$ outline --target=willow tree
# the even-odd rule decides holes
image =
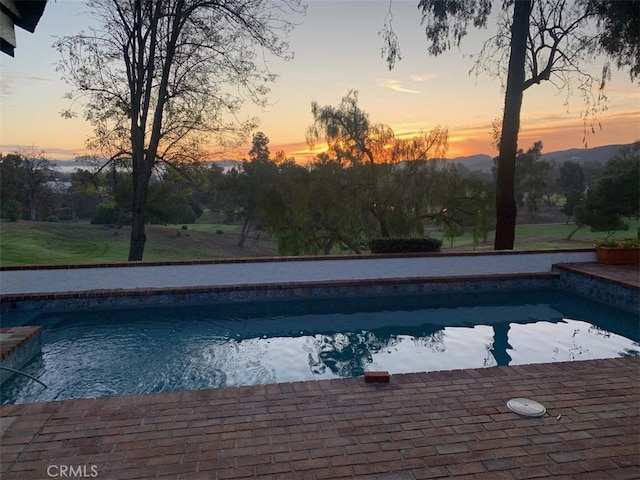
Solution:
[[[388,237],[394,232],[390,224],[392,215],[397,215],[403,202],[399,197],[401,190],[390,184],[391,172],[403,162],[412,161],[422,161],[442,159],[448,147],[448,130],[439,126],[427,132],[422,132],[408,139],[399,138],[388,125],[371,122],[368,115],[358,104],[358,90],[350,90],[338,106],[327,105],[322,106],[313,101],[311,110],[314,121],[307,131],[307,142],[312,147],[317,140],[325,140],[328,146],[328,154],[340,163],[361,170],[362,191],[368,199],[369,209],[379,226],[379,236]]]
[[[263,61],[267,53],[286,59],[291,58],[286,37],[293,26],[290,16],[304,13],[304,6],[296,0],[89,0],[87,9],[94,21],[88,31],[59,39],[54,45],[62,55],[58,65],[64,79],[76,89],[68,97],[84,100],[84,117],[93,125],[93,135],[88,142],[89,147],[102,152],[106,158],[130,160],[133,183],[132,225],[129,260],[142,260],[145,244],[145,214],[149,181],[155,167],[161,162],[183,162],[201,159],[212,142],[224,147],[245,137],[257,122],[254,118],[238,119],[239,109],[247,100],[259,104],[265,103],[269,84],[276,78]],[[62,115],[75,115],[70,110]]]
[[[529,88],[546,81],[551,82],[569,95],[577,89],[582,95],[585,103],[583,114],[585,132],[595,129],[598,114],[604,107],[606,100],[604,89],[610,74],[608,62],[603,66],[601,75],[594,75],[586,68],[597,53],[602,52],[617,59],[619,66],[631,66],[633,78],[634,47],[630,51],[605,43],[606,29],[622,20],[611,16],[606,16],[605,0],[503,0],[496,34],[486,41],[472,69],[486,72],[501,79],[505,88],[504,110],[498,136],[499,158],[496,185],[496,230],[494,246],[495,250],[514,249],[516,210],[514,184],[516,154],[523,94]],[[478,28],[485,27],[492,9],[492,0],[420,0],[418,4],[429,45],[429,54],[436,56],[460,44],[470,26]],[[392,28],[390,14],[382,32],[384,40],[383,54],[390,70],[401,56],[397,37]],[[618,39],[621,45],[634,45],[633,28],[630,35]],[[637,9],[638,0],[614,3],[626,3]]]

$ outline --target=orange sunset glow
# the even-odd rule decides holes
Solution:
[[[311,103],[336,106],[351,88],[359,91],[359,107],[368,114],[372,123],[385,123],[401,138],[439,126],[449,129],[448,158],[483,154],[496,155],[491,133],[493,121],[501,116],[504,96],[500,80],[484,76],[475,77],[468,74],[471,64],[468,55],[476,53],[495,27],[469,32],[460,47],[434,59],[426,53],[425,40],[415,2],[394,2],[394,19],[404,58],[390,72],[380,55],[381,39],[378,35],[389,7],[388,2],[369,1],[365,10],[361,1],[311,1],[307,12],[289,38],[294,60],[265,59],[269,69],[278,75],[269,95],[269,107],[260,109],[247,102],[238,118],[256,117],[259,121],[258,129],[270,139],[269,148],[272,154],[281,151],[301,163],[307,163],[325,148],[321,141],[311,150],[305,140],[306,129],[312,122]],[[82,102],[72,105],[78,116],[70,120],[62,119],[59,112],[71,106],[64,96],[70,89],[55,70],[56,52],[51,46],[54,37],[76,33],[90,20],[84,16],[82,2],[49,2],[35,34],[18,31],[18,46],[15,58],[0,57],[2,72],[0,94],[2,99],[0,151],[4,153],[32,148],[43,151],[51,160],[66,161],[87,153],[84,145],[93,127],[83,119]],[[535,86],[526,91],[523,106],[519,147],[525,149],[540,139],[546,152],[603,145],[630,143],[640,138],[640,95],[638,85],[631,83],[626,72],[615,72],[607,88],[607,110],[600,114],[594,132],[585,137],[585,125],[580,116],[584,106],[578,93],[570,98],[550,85]],[[251,133],[241,148],[224,152],[216,145],[211,146],[211,159],[244,158],[251,146]],[[600,69],[604,59],[594,59],[593,70]],[[327,24],[332,24],[331,34],[327,34]]]

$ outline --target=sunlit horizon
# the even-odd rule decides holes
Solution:
[[[359,1],[332,2],[312,0],[307,14],[289,37],[295,58],[288,62],[277,59],[266,59],[269,68],[280,77],[271,86],[268,107],[260,109],[247,103],[240,113],[241,118],[257,117],[261,123],[254,132],[261,131],[270,139],[269,149],[273,156],[279,151],[305,165],[323,150],[321,141],[312,150],[305,141],[306,128],[313,122],[311,103],[336,106],[351,89],[359,90],[359,106],[373,122],[387,124],[399,138],[438,127],[449,129],[447,159],[480,154],[497,156],[491,133],[493,123],[501,116],[504,94],[500,81],[486,76],[473,77],[468,74],[471,64],[468,56],[474,54],[491,34],[491,29],[470,31],[460,47],[436,58],[427,55],[425,38],[416,7],[417,1],[393,3],[394,20],[400,39],[404,59],[390,72],[380,54],[381,40],[378,34],[388,9],[388,2],[370,2],[365,10]],[[0,97],[2,101],[0,153],[30,150],[42,151],[49,159],[65,162],[87,154],[84,143],[91,134],[91,125],[83,119],[81,104],[76,105],[78,117],[62,119],[59,113],[70,106],[64,95],[71,89],[60,78],[54,67],[57,55],[51,46],[54,37],[77,33],[89,20],[83,15],[81,2],[49,2],[34,34],[17,29],[18,45],[15,58],[1,56]],[[640,139],[640,95],[637,84],[630,82],[627,71],[614,71],[607,90],[608,103],[594,125],[594,133],[585,134],[593,125],[584,123],[581,114],[584,106],[578,93],[567,101],[564,94],[546,83],[525,91],[518,146],[525,151],[538,139],[544,143],[544,153],[569,149],[631,143]],[[243,146],[225,151],[212,144],[210,160],[246,158],[252,143],[250,134]],[[332,34],[327,36],[327,21],[333,25]],[[601,67],[600,59],[593,63],[594,71]]]

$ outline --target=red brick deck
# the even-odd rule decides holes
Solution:
[[[597,480],[640,478],[640,358],[621,358],[615,359],[400,375],[393,375],[389,384],[365,384],[364,379],[330,380],[110,398],[48,402],[0,407],[2,477],[6,479],[45,479],[60,473],[63,465],[99,479],[155,478],[190,479],[262,478],[317,479],[351,477],[402,479],[444,478],[505,479],[550,478],[593,479]],[[508,410],[505,402],[514,397],[532,398],[546,405],[549,414],[540,418],[522,418]]]

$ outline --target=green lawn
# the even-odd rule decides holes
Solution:
[[[125,262],[128,255],[129,227],[116,230],[108,227],[83,223],[54,223],[21,221],[17,222],[1,222],[0,227],[0,265]],[[144,260],[151,261],[246,257],[277,255],[275,240],[263,233],[258,240],[251,237],[242,248],[237,246],[241,226],[236,225],[196,223],[183,229],[181,225],[147,227],[148,240],[146,246]],[[565,239],[575,226],[558,224],[543,224],[518,225],[516,229],[516,249],[585,248],[592,247],[594,238],[602,238],[605,234],[590,232],[588,228],[580,229],[569,242]],[[486,242],[474,247],[470,232],[455,238],[453,246],[454,251],[492,250],[493,231]],[[639,222],[631,219],[629,231],[616,232],[614,238],[636,237]],[[443,250],[450,249],[449,241],[443,238]],[[432,232],[432,236],[442,239],[442,232]]]
[[[76,234],[71,236],[68,229],[49,225],[45,228],[38,222],[17,222],[13,224],[3,224],[0,233],[0,264],[31,264],[50,263],[103,262],[120,261],[127,258],[128,247],[127,242],[102,238],[106,234],[99,229],[88,229],[80,227],[76,230]]]
[[[528,224],[516,226],[516,233],[515,250],[561,248],[587,248],[593,246],[594,240],[605,236],[606,232],[591,232],[589,227],[583,227],[574,234],[571,240],[565,239],[576,227],[572,224],[552,223],[550,224]],[[474,250],[473,239],[471,233],[466,233],[454,239],[453,248],[457,250],[465,249]],[[612,238],[636,237],[639,224],[638,220],[625,220],[629,225],[629,230],[615,232]],[[481,250],[492,249],[494,233],[492,230],[487,238],[488,242],[477,245],[476,249]],[[432,235],[443,240],[443,249],[451,248],[450,240],[443,238],[442,233],[438,232]]]
[[[126,227],[117,230],[104,226],[81,223],[54,223],[21,221],[19,222],[2,222],[0,229],[0,265],[84,263],[125,262],[128,256],[130,228]],[[180,260],[277,255],[274,242],[268,239],[257,242],[250,240],[245,248],[238,247],[237,227],[214,225],[188,225],[185,231],[180,224],[173,226],[148,226],[144,260],[154,261]],[[220,235],[217,230],[225,232]]]

